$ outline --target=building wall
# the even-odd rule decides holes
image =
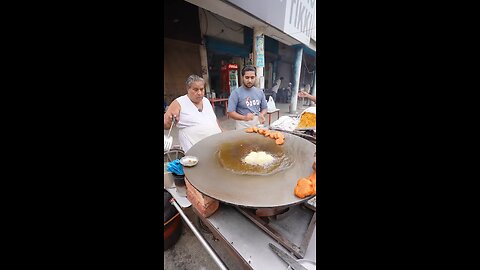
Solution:
[[[207,10],[199,8],[198,16],[200,21],[200,31],[202,35],[238,44],[246,44],[252,47],[253,33],[253,29],[251,29]],[[281,43],[274,40],[273,46],[267,47],[269,38],[267,35],[266,40],[266,65],[277,60],[277,67],[275,77],[278,78],[283,77],[284,79],[279,87],[287,87],[289,82],[293,82],[293,65],[295,58],[295,48]],[[218,65],[211,62],[213,52],[209,49],[209,65],[211,85],[216,92],[218,92],[218,71],[219,67],[212,67],[212,65]],[[272,74],[275,70],[270,70],[270,66],[265,68],[266,82],[265,87],[270,89],[273,85]],[[307,83],[311,80],[311,76],[307,73],[302,64],[302,69],[300,79],[300,84]],[[224,56],[227,61],[239,64],[241,70],[245,59],[231,57],[226,54]]]
[[[222,94],[227,95],[222,88],[223,83],[221,79],[221,65],[220,60],[222,60],[226,63],[235,63],[242,67],[243,66],[244,59],[240,56],[249,54],[239,47],[244,45],[244,26],[221,16],[210,12],[199,7],[200,31],[202,35],[206,36],[205,41],[207,45],[207,51],[209,70],[210,88],[219,96]],[[226,49],[227,43],[234,46]],[[216,41],[227,42],[222,45]],[[236,45],[239,49],[235,49]],[[241,84],[241,80],[239,80],[239,84]]]
[[[221,16],[200,8],[199,17],[201,21],[200,26],[202,34],[213,37],[241,44],[244,44],[243,27],[242,25]]]
[[[293,47],[285,45],[286,44],[280,43],[279,50],[279,55],[281,60],[285,62],[292,63],[292,64],[294,63],[295,55],[295,50]]]
[[[164,2],[164,38],[167,38],[200,44],[201,40],[198,11],[198,7],[183,0],[169,0]]]
[[[284,79],[281,84],[279,88],[288,87],[288,82],[293,82],[293,65],[295,56],[295,52],[294,48],[291,47],[284,44],[280,43],[279,48],[279,53],[280,59],[278,62],[277,73],[276,77],[278,78],[283,77]]]
[[[315,58],[306,54],[304,54],[302,61],[301,80],[300,78],[301,87],[303,83],[304,84],[310,84],[310,86],[312,86],[314,73],[313,72],[315,68],[316,63]]]
[[[277,78],[283,77],[284,79],[281,84],[280,87],[280,88],[284,88],[288,87],[288,83],[291,82],[293,82],[292,71],[292,64],[287,63],[282,61],[280,61],[277,68],[278,69],[278,73]]]
[[[185,83],[186,80],[189,75],[194,74],[201,76],[200,45],[183,41],[164,38],[164,96],[168,104],[177,97],[186,94]]]
[[[311,37],[316,42],[316,20],[316,1],[312,0],[264,0],[260,1],[232,0],[227,0],[247,12],[261,19],[267,23],[279,29],[290,36],[298,40],[307,46],[310,46],[310,41]]]

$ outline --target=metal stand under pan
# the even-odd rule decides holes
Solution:
[[[279,208],[271,208],[253,209],[240,207],[236,206],[235,208],[259,227],[271,237],[292,253],[299,259],[303,259],[314,230],[316,225],[316,211],[314,211],[312,216],[312,210],[302,206],[298,206]],[[303,219],[311,215],[309,222],[299,222]],[[305,231],[305,225],[302,229],[302,224],[308,224],[308,226]],[[297,233],[303,229],[303,236]]]

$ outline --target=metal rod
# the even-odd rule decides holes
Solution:
[[[262,221],[262,219],[257,216],[253,213],[248,210],[244,210],[240,207],[236,206],[236,209],[239,211],[258,226],[265,232],[279,243],[289,251],[293,253],[298,259],[303,259],[306,253],[303,251],[293,243],[286,238],[280,233],[270,226]]]
[[[218,256],[195,227],[190,221],[181,208],[176,202],[174,198],[173,197],[170,201],[170,202],[177,210],[180,214],[184,220],[201,243],[205,248],[217,265],[223,270],[228,270],[228,268],[226,267]]]
[[[170,137],[170,135],[172,128],[173,127],[175,122],[175,116],[176,118],[175,114],[172,119],[171,128],[170,126],[169,132],[167,137]]]

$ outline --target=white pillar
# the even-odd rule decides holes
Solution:
[[[297,109],[297,101],[300,83],[301,67],[302,62],[303,48],[301,47],[297,47],[296,49],[296,53],[295,60],[293,68],[294,74],[292,90],[290,107],[289,112],[292,113],[296,113]]]
[[[204,42],[203,41],[202,44],[200,46],[200,51],[201,69],[202,74],[201,75],[206,83],[205,85],[205,89],[206,93],[210,93],[210,86],[208,68],[207,51]]]
[[[210,85],[208,67],[208,62],[206,45],[204,39],[203,34],[206,28],[204,18],[204,14],[202,10],[199,6],[198,10],[199,14],[200,32],[202,42],[199,48],[200,52],[201,68],[201,74],[200,74],[206,83],[205,88],[206,93],[210,93]]]
[[[261,89],[264,89],[264,67],[265,63],[264,42],[264,34],[265,27],[254,27],[253,46],[253,55],[254,55],[253,59],[253,63],[256,68],[257,73],[257,77],[258,79],[255,85],[257,87]],[[258,56],[263,57],[263,66],[261,65],[259,66],[257,62],[257,58]],[[263,44],[259,44],[258,49],[257,46],[257,37],[263,37]]]

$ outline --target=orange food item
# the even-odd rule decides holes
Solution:
[[[281,139],[279,138],[284,139],[285,138],[283,134],[280,132],[275,132],[275,139]]]
[[[307,178],[302,178],[297,181],[297,184],[294,190],[294,194],[298,197],[303,199],[304,198],[312,195],[316,195],[316,171],[315,171]]]
[[[285,142],[284,141],[285,137],[284,137],[283,133],[274,131],[273,130],[263,129],[254,126],[244,130],[248,133],[257,132],[257,133],[265,136],[275,140],[276,144],[281,145]]]
[[[316,127],[316,114],[308,112],[302,114],[298,126],[298,128],[307,128]]]
[[[316,171],[314,171],[308,178],[312,183],[314,188],[314,192],[313,195],[316,195]]]
[[[312,183],[309,179],[305,178],[302,178],[298,180],[297,185],[294,190],[295,195],[298,197],[303,199],[304,198],[314,194],[314,187]]]

